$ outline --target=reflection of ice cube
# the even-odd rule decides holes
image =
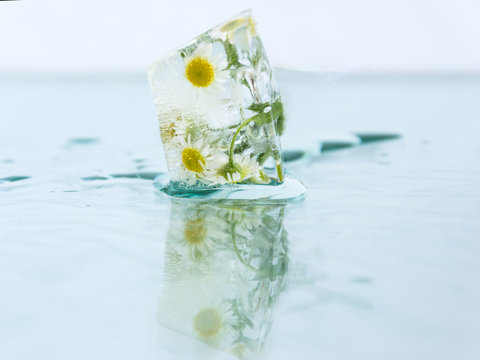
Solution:
[[[165,282],[162,288],[158,316],[159,321],[163,326],[187,335],[220,350],[229,352],[243,359],[258,359],[271,324],[273,310],[284,287],[287,268],[287,240],[283,225],[285,202],[235,201],[217,201],[201,202],[176,199],[172,201],[170,221],[165,252]]]
[[[264,184],[277,185],[283,181],[284,175],[279,136],[283,126],[283,107],[275,80],[252,15],[248,10],[200,35],[186,45],[175,50],[152,65],[148,73],[160,126],[161,135],[171,179],[177,189],[192,189],[210,187],[220,187],[224,184]]]

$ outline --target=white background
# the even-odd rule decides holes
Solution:
[[[396,71],[405,72],[434,71],[480,72],[480,2],[476,0],[408,0],[396,1],[374,0],[329,0],[309,1],[305,0],[287,1],[275,0],[253,1],[199,0],[192,1],[114,0],[24,0],[20,1],[0,1],[0,72],[135,72],[144,71],[154,59],[203,31],[244,9],[251,7],[256,17],[261,35],[273,64],[299,69],[358,71]]]

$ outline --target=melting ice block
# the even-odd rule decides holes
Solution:
[[[184,46],[173,51],[153,64],[149,70],[148,75],[159,121],[161,136],[170,175],[170,185],[177,191],[192,191],[204,189],[217,189],[246,184],[280,185],[284,180],[284,171],[279,138],[284,126],[283,107],[277,85],[250,10],[247,10],[195,38]]]

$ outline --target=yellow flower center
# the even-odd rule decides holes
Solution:
[[[205,158],[203,156],[200,152],[200,151],[194,148],[185,148],[182,152],[182,162],[186,169],[192,171],[192,172],[201,173],[204,169],[205,162]]]
[[[250,17],[248,20],[248,30],[251,36],[255,36],[256,34],[256,25],[254,20]]]
[[[241,343],[237,343],[237,344],[233,346],[231,350],[233,355],[234,355],[242,359],[245,352],[246,348],[245,344]]]
[[[185,73],[186,77],[194,86],[199,87],[206,87],[210,85],[213,81],[215,76],[214,71],[214,67],[206,58],[200,57],[194,57],[186,66]]]
[[[176,134],[176,128],[174,123],[172,122],[168,123],[161,126],[161,135],[164,140],[171,140]]]
[[[221,30],[219,31],[226,32],[234,31],[238,28],[245,23],[245,19],[241,18],[242,19],[235,19],[229,22],[222,26]]]
[[[222,326],[222,318],[219,312],[212,308],[207,308],[200,310],[194,318],[194,328],[201,337],[211,337],[216,335],[221,330]]]
[[[203,242],[206,236],[206,231],[205,220],[201,218],[193,220],[188,220],[185,225],[184,231],[184,235],[185,239],[188,243],[193,245],[197,245]]]

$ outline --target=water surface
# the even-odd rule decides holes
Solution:
[[[430,76],[404,77],[309,74],[280,70],[278,74],[289,117],[283,148],[309,153],[302,161],[293,151],[289,170],[309,188],[305,200],[285,205],[280,227],[288,234],[288,268],[282,276],[282,288],[275,296],[260,352],[263,359],[475,359],[480,352],[480,284],[477,278],[480,271],[480,124],[480,77]],[[164,307],[169,229],[179,209],[153,187],[152,177],[166,170],[151,97],[145,75],[111,76],[14,77],[0,76],[0,289],[0,359],[160,359],[187,359],[198,358],[235,359],[234,355],[175,328],[165,326],[166,320],[158,318]],[[400,138],[358,146],[358,134],[402,134]],[[348,144],[334,147],[318,155],[322,144]],[[235,274],[236,262],[226,263],[226,274]]]

